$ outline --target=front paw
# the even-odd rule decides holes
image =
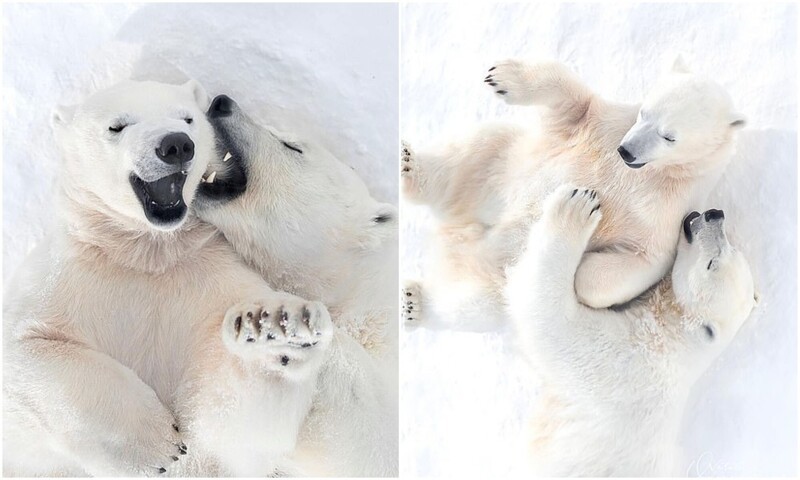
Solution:
[[[401,143],[400,168],[400,173],[402,189],[403,193],[408,197],[415,197],[419,192],[419,170],[414,152],[407,142],[403,141]]]
[[[237,304],[230,308],[226,314],[223,324],[223,340],[229,351],[243,359],[256,361],[271,369],[280,370],[300,364],[327,349],[333,334],[333,325],[328,310],[319,302],[311,302],[286,294],[278,293],[265,299]]]
[[[173,415],[151,390],[141,405],[124,404],[126,420],[122,425],[118,424],[101,434],[96,434],[97,443],[93,448],[87,444],[87,438],[81,439],[80,445],[77,449],[84,458],[84,465],[88,473],[94,476],[169,476],[175,467],[188,451]],[[85,453],[83,448],[90,448]]]
[[[421,283],[410,280],[405,282],[401,291],[401,303],[400,307],[402,320],[405,322],[412,323],[420,321],[421,307]]]
[[[547,231],[552,232],[563,242],[574,242],[583,250],[600,222],[602,217],[601,206],[598,194],[595,190],[567,185],[562,185],[547,197],[543,209],[542,220],[545,224]]]
[[[490,68],[487,76],[485,77],[484,82],[499,96],[508,104],[513,105],[527,105],[531,104],[533,100],[530,93],[530,67],[524,62],[516,60],[505,60]]]

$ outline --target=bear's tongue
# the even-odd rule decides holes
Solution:
[[[143,186],[150,201],[162,206],[174,206],[182,200],[182,190],[185,182],[186,176],[180,173],[176,173],[162,178],[153,182],[145,182]]]

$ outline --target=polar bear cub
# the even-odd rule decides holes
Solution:
[[[63,159],[63,173],[54,199],[60,211],[48,237],[31,253],[10,283],[4,301],[3,474],[31,476],[238,475],[270,476],[288,472],[302,472],[295,456],[305,444],[300,436],[311,408],[320,368],[332,362],[350,365],[355,358],[345,353],[325,305],[271,289],[260,274],[247,267],[216,228],[198,220],[190,210],[208,163],[216,155],[214,133],[204,114],[209,99],[197,81],[170,86],[153,82],[125,82],[92,95],[79,105],[58,108],[52,120]]]
[[[731,158],[736,133],[745,123],[721,85],[691,74],[679,63],[650,91],[641,105],[625,105],[598,97],[563,65],[553,62],[532,64],[510,59],[491,68],[485,80],[498,97],[513,105],[533,105],[540,108],[540,128],[534,130],[514,125],[489,124],[463,139],[432,149],[415,150],[405,146],[401,162],[402,190],[407,201],[429,206],[440,223],[439,253],[430,263],[429,281],[408,285],[405,318],[418,319],[419,297],[446,298],[451,304],[466,303],[473,299],[500,301],[505,268],[519,253],[530,225],[541,214],[541,201],[561,183],[575,183],[600,191],[603,197],[604,217],[589,243],[578,270],[575,286],[581,303],[600,308],[630,301],[664,276],[674,256],[680,222],[692,205],[703,202]]]
[[[601,199],[594,190],[561,186],[546,199],[541,219],[534,225],[518,263],[509,270],[506,292],[508,308],[524,351],[543,378],[543,387],[531,426],[531,463],[537,473],[547,476],[627,476],[674,475],[677,429],[691,387],[708,366],[730,343],[755,305],[753,280],[746,260],[726,239],[723,211],[691,212],[685,218],[671,275],[633,303],[616,309],[595,310],[581,304],[575,294],[576,273],[590,239],[602,221]]]

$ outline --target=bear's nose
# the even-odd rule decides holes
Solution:
[[[623,146],[621,144],[617,150],[620,155],[625,162],[627,163],[631,163],[635,161],[637,159]]]
[[[215,97],[212,101],[207,114],[209,118],[225,117],[231,115],[236,104],[231,98],[223,94]]]
[[[170,165],[184,163],[189,161],[193,158],[194,152],[194,144],[187,134],[182,133],[172,133],[164,137],[160,145],[156,150],[156,155],[164,162]]]
[[[724,212],[721,210],[714,209],[710,209],[705,212],[704,213],[704,217],[707,222],[710,221],[720,219],[724,219]]]

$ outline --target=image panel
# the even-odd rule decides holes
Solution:
[[[797,474],[797,188],[796,9],[795,5],[694,4],[508,4],[456,5],[411,3],[401,6],[401,336],[401,471],[404,475],[497,477],[535,473],[547,476],[792,476]]]

